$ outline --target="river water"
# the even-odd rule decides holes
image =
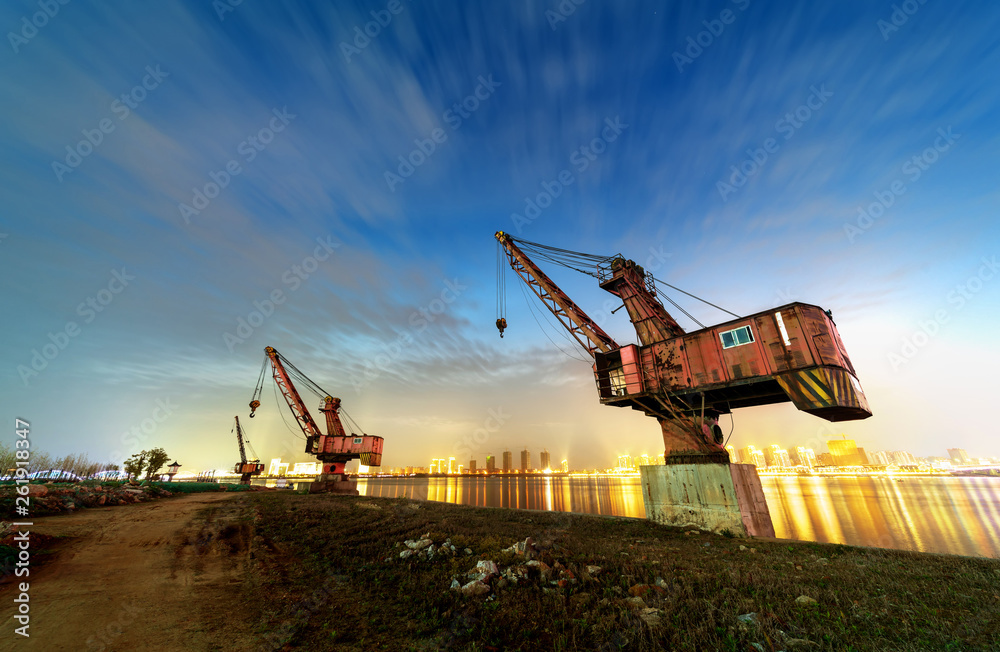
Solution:
[[[780,538],[1000,558],[1000,478],[972,477],[879,477],[765,476],[761,479],[776,535]],[[423,478],[359,478],[358,488],[361,495],[422,499],[469,505],[572,512],[644,518],[645,512],[638,476],[521,476],[489,477],[454,476]]]

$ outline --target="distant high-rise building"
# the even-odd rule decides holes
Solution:
[[[492,454],[488,454],[486,458],[486,469],[488,474],[492,474],[496,472],[496,462],[495,458]]]
[[[740,457],[738,452],[733,445],[727,445],[725,448],[728,454],[731,463],[740,463],[741,461]]]
[[[502,468],[504,473],[509,473],[513,470],[512,457],[512,453],[508,450],[504,451],[502,460],[503,464]]]
[[[625,470],[631,470],[635,468],[634,463],[632,458],[630,454],[618,455],[618,461],[617,468]]]
[[[752,464],[759,468],[767,466],[767,461],[764,452],[751,445],[749,445],[740,450],[744,463]]]
[[[776,467],[789,467],[792,465],[787,451],[776,444],[772,444],[765,451],[765,458],[769,466]]]
[[[477,464],[476,460],[470,460],[468,467],[468,472],[471,474],[475,474],[477,471]]]
[[[531,470],[530,453],[528,449],[521,450],[521,461],[520,470],[523,472],[527,472]]]
[[[565,459],[561,461],[561,469],[563,473],[568,473],[569,471],[569,466],[568,461],[569,460]]]
[[[971,461],[965,450],[957,448],[949,448],[947,451],[952,463],[956,465],[969,465]]]
[[[447,474],[454,474],[459,472],[458,468],[456,465],[456,459],[453,457],[448,458]]]
[[[875,451],[868,455],[870,462],[875,465],[882,466],[886,466],[892,463],[891,462],[889,456],[886,451]]]
[[[849,440],[845,438],[840,440],[832,439],[827,442],[827,446],[830,453],[833,457],[835,466],[863,466],[868,464],[868,460],[864,455],[863,448],[859,451],[854,440]]]
[[[816,466],[816,456],[813,449],[799,446],[794,451],[789,451],[789,456],[792,463],[797,466],[805,466],[811,468]]]
[[[892,461],[892,462],[898,466],[917,466],[918,462],[912,454],[906,451],[892,451],[887,454]]]
[[[550,454],[547,450],[543,450],[540,454],[540,458],[539,467],[542,470],[550,470]]]
[[[835,466],[836,464],[834,457],[831,453],[823,452],[816,455],[816,466],[822,467],[831,466]]]
[[[437,459],[432,459],[429,468],[429,473],[432,474],[437,473]]]
[[[643,466],[647,466],[651,464],[651,459],[648,454],[644,454],[640,456],[638,465]]]

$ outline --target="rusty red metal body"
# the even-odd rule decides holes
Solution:
[[[311,416],[282,361],[282,356],[272,347],[266,347],[265,352],[271,363],[274,379],[306,437],[305,452],[312,454],[323,463],[323,474],[344,474],[347,462],[356,459],[369,466],[380,466],[383,447],[383,438],[378,436],[347,434],[339,417],[341,399],[327,395],[323,398],[319,408],[325,415],[327,430],[325,434],[320,430]],[[251,402],[251,408],[256,409],[255,403],[260,403],[255,400]],[[307,378],[307,384],[315,384]]]
[[[603,404],[638,409],[652,416],[668,416],[671,412],[663,408],[662,395],[668,396],[674,411],[690,416],[700,415],[702,411],[718,414],[728,413],[733,409],[791,401],[799,409],[830,421],[858,420],[872,416],[866,398],[832,319],[819,307],[801,303],[795,303],[644,346],[629,345],[612,352],[595,354],[594,369],[600,400]]]
[[[501,231],[494,236],[503,245],[511,266],[595,360],[594,371],[601,404],[636,409],[659,420],[668,461],[728,461],[717,422],[720,415],[739,408],[791,401],[799,409],[830,421],[858,420],[872,416],[868,403],[830,313],[814,305],[794,303],[686,334],[656,297],[653,277],[632,261],[617,255],[598,264],[595,274],[602,288],[622,299],[640,343],[621,346],[603,331],[525,255],[512,237]]]

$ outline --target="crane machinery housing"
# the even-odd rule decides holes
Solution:
[[[238,416],[235,416],[235,424],[234,428],[238,441],[240,456],[240,462],[235,465],[235,473],[241,474],[240,484],[248,485],[251,484],[251,478],[261,474],[265,465],[258,459],[253,459],[248,461],[245,450],[245,434],[239,422]],[[246,444],[249,445],[248,440]]]
[[[677,523],[687,520],[719,530],[727,528],[734,505],[739,508],[744,532],[774,535],[759,479],[752,465],[731,465],[717,420],[734,409],[790,401],[800,410],[830,421],[858,420],[872,416],[868,403],[829,311],[800,301],[744,317],[731,313],[735,319],[686,334],[658,299],[657,293],[684,311],[656,287],[657,279],[634,262],[619,255],[609,257],[589,255],[522,240],[498,230],[495,237],[510,266],[594,360],[593,368],[599,400],[604,405],[632,408],[657,419],[662,431],[666,468],[643,467],[644,500],[654,520]],[[596,277],[601,288],[621,299],[640,342],[621,346],[572,301],[525,253],[526,249],[537,257]],[[497,326],[502,335],[507,326],[503,298],[499,298]],[[503,293],[502,265],[498,255],[499,291]],[[731,483],[722,482],[722,496],[718,495],[719,477],[731,477]],[[692,486],[702,492],[689,500]],[[690,515],[701,512],[702,521]]]
[[[305,437],[305,452],[314,455],[322,464],[322,471],[310,485],[310,493],[329,491],[340,493],[357,494],[356,482],[347,479],[345,468],[349,461],[357,459],[365,466],[380,466],[383,446],[383,437],[364,434],[347,434],[340,418],[342,399],[334,397],[300,371],[273,347],[267,346],[265,350],[265,358],[250,405],[252,418],[261,404],[260,397],[268,364],[270,363],[273,379],[283,395]],[[321,398],[319,409],[326,417],[326,433],[322,432],[313,419],[292,380],[293,376],[304,386]]]

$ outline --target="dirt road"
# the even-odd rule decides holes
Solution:
[[[14,634],[16,586],[9,581],[0,586],[0,611],[5,630],[0,633],[0,649],[68,650],[249,650],[254,647],[247,626],[232,611],[233,588],[241,582],[243,542],[232,543],[234,527],[225,525],[236,512],[235,495],[223,493],[201,493],[118,507],[88,509],[71,515],[36,518],[31,532],[69,538],[56,546],[54,559],[30,573],[30,639]]]

